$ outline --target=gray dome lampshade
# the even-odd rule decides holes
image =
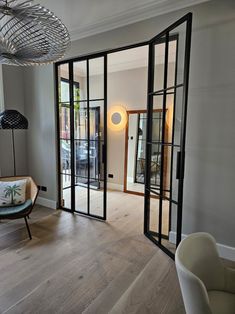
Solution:
[[[21,113],[16,110],[6,110],[1,113],[0,114],[0,129],[11,129],[12,133],[12,142],[13,158],[14,172],[14,176],[16,176],[16,170],[15,153],[15,149],[14,130],[17,129],[28,129],[28,121]]]
[[[16,110],[4,110],[0,115],[0,129],[28,129],[28,121],[21,113]]]

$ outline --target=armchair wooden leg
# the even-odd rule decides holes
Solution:
[[[29,226],[27,220],[27,219],[28,218],[24,217],[27,229],[30,240],[32,239],[32,238]]]

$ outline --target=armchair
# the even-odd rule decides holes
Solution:
[[[181,242],[177,249],[175,258],[177,271],[184,302],[187,314],[235,314],[235,269],[225,267],[219,257],[216,247],[216,243],[213,237],[206,233],[195,233],[190,235]]]
[[[7,181],[7,182],[12,181],[18,180],[25,179],[27,180],[26,187],[26,201],[24,204],[16,205],[17,206],[1,207],[0,210],[0,219],[17,219],[24,218],[28,233],[30,239],[33,239],[32,238],[29,226],[27,220],[27,218],[31,212],[34,206],[38,193],[38,188],[37,186],[31,177],[27,176],[19,176],[15,177],[2,177],[0,178],[0,182]]]

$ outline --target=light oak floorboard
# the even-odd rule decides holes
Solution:
[[[131,309],[131,313],[180,313],[175,311],[181,309],[183,314],[183,305],[175,270],[174,262],[143,235],[143,197],[113,191],[108,193],[108,222],[103,222],[72,214],[59,210],[55,211],[41,206],[36,206],[29,221],[33,239],[29,241],[24,221],[1,221],[0,226],[0,313],[36,313],[40,314],[67,313],[109,313],[122,304],[122,312]],[[138,305],[133,307],[128,303],[130,298],[134,304],[138,298]],[[177,297],[168,298],[172,293],[172,286]],[[141,295],[140,290],[142,280],[142,289],[147,291]],[[160,310],[156,311],[156,303]]]

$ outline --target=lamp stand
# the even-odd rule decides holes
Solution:
[[[12,130],[12,142],[13,156],[14,171],[14,176],[16,176],[16,169],[15,154],[15,149],[14,134],[14,129],[10,129]]]

